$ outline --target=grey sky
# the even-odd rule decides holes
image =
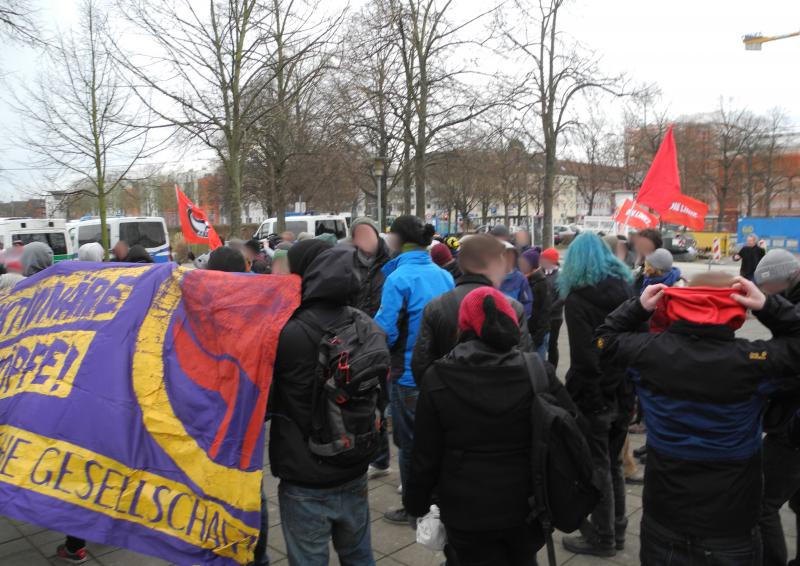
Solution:
[[[761,52],[746,52],[741,41],[742,34],[756,32],[771,35],[800,30],[800,2],[794,0],[573,0],[561,21],[563,30],[602,57],[603,68],[609,73],[624,72],[634,83],[657,83],[673,117],[714,111],[721,96],[756,112],[764,112],[773,107],[782,107],[792,116],[794,130],[800,131],[800,75],[797,70],[800,59],[800,37],[766,44]],[[0,68],[6,76],[4,91],[35,72],[38,56],[33,48],[22,46],[5,46],[0,53]],[[0,108],[0,167],[22,169],[31,168],[30,157],[24,148],[13,147],[7,142],[8,132],[23,126],[8,107]],[[42,181],[39,171],[0,171],[0,199],[5,200],[19,196],[18,187],[36,188]],[[77,0],[39,0],[42,18],[48,27],[66,26],[74,19]],[[482,0],[454,0],[453,21],[472,14],[488,4]],[[174,169],[200,168],[202,161],[174,163]],[[155,161],[173,161],[180,157],[177,153],[168,151]],[[621,106],[617,103],[608,109],[611,115],[619,114]],[[350,9],[355,10],[363,3],[359,0],[352,0]]]

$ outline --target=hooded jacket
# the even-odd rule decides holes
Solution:
[[[473,290],[486,286],[492,286],[492,282],[485,276],[480,274],[466,273],[457,281],[454,289],[431,300],[425,308],[418,338],[415,343],[411,362],[412,372],[415,382],[419,385],[429,367],[437,360],[447,355],[457,345],[459,336],[458,319],[461,302]],[[534,351],[523,307],[517,300],[509,299],[517,315],[521,332],[520,347],[522,351]]]
[[[357,278],[354,271],[353,248],[341,246],[325,250],[310,263],[303,276],[301,305],[284,327],[279,338],[276,355],[269,408],[271,423],[269,450],[272,475],[288,482],[309,487],[335,487],[365,474],[368,463],[349,467],[335,466],[317,459],[308,449],[308,438],[311,432],[311,413],[315,379],[322,331],[298,321],[297,316],[304,311],[310,311],[323,326],[334,324],[345,315],[347,298],[357,289]]]
[[[563,321],[564,315],[564,299],[560,296],[557,285],[559,273],[559,269],[557,268],[546,274],[546,278],[551,294],[552,300],[550,320],[553,322],[559,322]]]
[[[373,258],[368,258],[357,250],[354,257],[359,283],[358,288],[351,301],[351,305],[361,310],[371,317],[375,317],[380,307],[382,293],[385,277],[382,271],[383,266],[390,260],[390,252],[384,240],[378,236],[378,248],[376,254]],[[362,223],[371,227],[370,223]]]
[[[474,337],[459,343],[444,359],[438,361],[426,371],[416,409],[415,432],[410,474],[403,487],[403,504],[412,517],[427,514],[436,491],[443,522],[450,528],[471,531],[500,530],[523,525],[529,513],[528,498],[531,494],[531,404],[533,396],[530,380],[521,354],[516,347],[505,353],[494,349]],[[574,405],[548,364],[550,391],[564,407],[574,410]]]
[[[416,342],[425,307],[434,298],[454,288],[453,278],[450,274],[433,263],[428,252],[424,250],[415,250],[405,252],[388,262],[382,270],[386,278],[384,283],[380,308],[375,319],[387,334],[388,344],[392,353],[392,378],[397,380],[400,385],[408,387],[416,387],[411,368],[412,352]]]
[[[782,297],[770,297],[756,317],[771,330],[776,339],[751,341],[736,337],[730,325],[677,320],[660,334],[635,332],[651,315],[643,309],[638,299],[627,301],[610,315],[597,331],[596,348],[606,362],[630,368],[644,413],[648,431],[648,453],[644,492],[644,513],[674,531],[696,538],[749,537],[759,520],[762,493],[761,446],[761,413],[765,402],[758,389],[769,378],[797,378],[797,360],[800,356],[800,312]],[[727,310],[697,308],[683,311],[694,320],[713,321],[716,314],[735,326]]]
[[[530,317],[528,321],[529,330],[533,340],[534,345],[538,347],[542,344],[545,336],[550,330],[550,322],[553,303],[550,287],[542,270],[536,270],[528,276],[528,280],[531,290],[533,299]]]
[[[576,403],[586,415],[596,413],[616,400],[617,389],[624,378],[624,369],[600,360],[599,353],[593,345],[593,335],[596,328],[602,324],[606,317],[620,305],[634,295],[630,285],[621,279],[609,277],[592,286],[573,289],[565,299],[565,318],[567,326],[570,349],[570,367],[566,375],[566,386]]]
[[[506,275],[500,286],[500,290],[508,297],[517,301],[522,304],[525,311],[526,319],[530,317],[532,308],[533,297],[530,286],[527,279],[518,269],[515,269]]]
[[[21,261],[23,269],[23,274],[27,277],[34,275],[39,272],[44,270],[53,265],[54,258],[52,249],[42,242],[32,242],[25,245],[21,257]]]

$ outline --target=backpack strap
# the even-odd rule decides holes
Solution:
[[[549,513],[546,506],[546,479],[543,475],[547,454],[547,447],[534,445],[532,449],[531,460],[531,467],[533,476],[534,492],[529,501],[531,512],[528,521],[539,520],[546,543],[549,566],[556,566],[555,547],[552,534],[553,529]],[[549,391],[549,380],[547,371],[541,358],[535,353],[523,352],[522,355],[535,397]],[[533,436],[534,440],[539,436],[549,437],[549,431],[533,430]],[[532,416],[534,416],[536,402],[544,402],[534,398],[532,402]],[[540,426],[546,424],[540,421],[533,426]]]

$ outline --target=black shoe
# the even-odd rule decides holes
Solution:
[[[398,508],[400,509],[390,510],[384,514],[384,520],[390,523],[394,524],[411,526],[414,518],[410,516],[404,508]]]
[[[563,545],[566,550],[575,554],[587,555],[601,557],[613,557],[617,555],[614,546],[603,547],[595,544],[582,536],[565,536],[562,540]]]

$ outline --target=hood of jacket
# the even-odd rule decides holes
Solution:
[[[614,277],[609,277],[600,281],[593,286],[582,287],[571,291],[583,300],[604,310],[613,310],[626,300],[634,296],[632,292],[632,287],[624,280]]]
[[[528,402],[528,397],[531,392],[530,380],[525,372],[521,353],[516,347],[507,352],[499,352],[477,339],[470,339],[459,343],[444,359],[436,363],[436,370],[443,384],[453,395],[476,411],[492,415],[502,415],[524,402]]]
[[[46,269],[53,265],[54,259],[52,248],[41,242],[32,242],[24,246],[21,258],[24,276],[28,277]]]
[[[526,277],[518,270],[516,269],[505,275],[500,287],[500,291],[512,290],[517,289],[522,282],[526,281]]]
[[[387,278],[390,275],[400,267],[410,265],[420,265],[431,264],[433,263],[429,253],[425,248],[402,252],[396,257],[389,261],[383,266],[382,271]]]
[[[323,301],[342,305],[346,305],[350,296],[357,291],[359,281],[355,269],[355,249],[348,246],[337,246],[326,250],[314,259],[306,271],[302,281],[302,303],[306,304],[314,301]]]

